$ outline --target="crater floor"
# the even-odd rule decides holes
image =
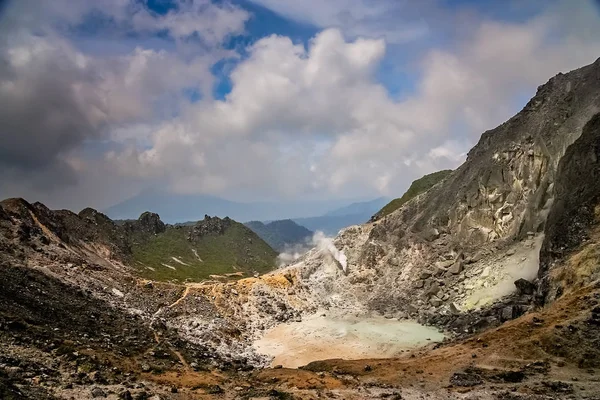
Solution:
[[[273,357],[272,365],[280,365],[290,368],[296,368],[314,361],[329,359],[344,359],[349,360],[363,358],[374,358],[393,357],[406,350],[442,340],[445,336],[435,328],[422,325],[412,321],[402,321],[387,319],[380,317],[330,317],[316,314],[306,318],[302,321],[279,325],[266,332],[264,336],[255,342],[254,346],[257,352]]]

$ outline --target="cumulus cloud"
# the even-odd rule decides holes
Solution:
[[[535,92],[535,87],[560,71],[567,71],[593,61],[600,52],[600,42],[588,34],[590,29],[597,29],[598,16],[590,9],[583,20],[575,12],[570,24],[554,10],[523,23],[482,22],[470,38],[451,50],[432,50],[421,60],[422,75],[413,95],[399,101],[392,98],[374,75],[385,54],[386,45],[383,39],[346,39],[339,29],[328,29],[316,35],[306,47],[280,35],[263,38],[248,49],[249,56],[231,72],[232,90],[224,100],[203,102],[189,109],[183,119],[156,131],[151,149],[113,155],[123,163],[122,171],[129,174],[168,173],[172,187],[185,191],[191,189],[218,193],[230,187],[263,189],[274,195],[301,195],[312,191],[359,194],[366,190],[371,193],[398,194],[415,177],[439,168],[457,167],[483,130],[492,128],[517,111],[514,100],[525,92],[529,96]],[[583,24],[588,28],[574,29],[572,24]]]
[[[44,181],[52,182],[49,170],[69,183],[95,169],[107,176],[104,187],[123,187],[122,181],[163,185],[179,192],[198,192],[272,198],[310,195],[329,196],[399,195],[414,178],[437,169],[457,167],[481,133],[509,118],[537,87],[559,71],[565,72],[591,62],[600,55],[600,18],[593,2],[551,2],[544,11],[520,23],[474,18],[458,41],[442,47],[428,45],[411,64],[419,70],[410,92],[396,98],[388,92],[389,82],[379,76],[382,63],[390,63],[389,48],[428,35],[434,27],[420,23],[400,25],[391,16],[422,12],[436,13],[430,2],[418,7],[395,1],[336,0],[329,2],[303,2],[254,0],[282,14],[324,28],[305,44],[277,34],[259,39],[239,54],[219,46],[228,36],[241,34],[250,15],[238,6],[223,2],[181,0],[166,15],[155,14],[138,1],[73,2],[62,0],[32,8],[32,0],[12,1],[0,24],[0,102],[7,105],[0,113],[6,127],[0,132],[0,163],[15,171],[13,180],[26,181],[27,171],[44,171]],[[114,54],[89,54],[66,37],[89,15],[100,12],[117,34],[145,37],[160,32],[169,36],[173,46],[166,49],[149,48],[141,42],[131,51]],[[223,99],[214,99],[211,94],[215,79],[210,69],[217,61],[236,56],[237,61],[229,75],[231,90]],[[98,146],[91,158],[85,151],[91,142]],[[184,92],[191,90],[199,94],[193,103]]]
[[[0,162],[4,167],[11,166],[23,170],[46,168],[57,160],[58,156],[71,150],[85,140],[99,137],[107,115],[107,108],[103,98],[94,88],[96,77],[93,70],[88,67],[88,60],[58,38],[42,38],[28,36],[10,45],[0,46],[0,104],[0,118],[2,125],[0,132]]]

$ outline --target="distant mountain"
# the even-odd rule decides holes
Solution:
[[[342,229],[350,226],[367,222],[373,214],[380,210],[383,206],[389,202],[389,198],[382,197],[369,201],[355,202],[343,207],[331,210],[321,216],[302,218],[294,218],[294,222],[314,231],[321,231],[329,236],[336,235]]]
[[[391,200],[385,197],[381,197],[373,200],[360,202],[356,202],[351,204],[328,212],[324,214],[324,216],[331,217],[335,217],[355,215],[369,215],[369,217],[379,210]]]
[[[369,220],[370,215],[364,214],[352,214],[354,215],[334,216],[323,216],[293,219],[293,221],[313,231],[320,231],[324,233],[328,236],[334,236],[342,229],[352,225],[363,224]]]
[[[298,245],[306,245],[313,235],[313,232],[291,220],[279,220],[266,223],[258,221],[251,221],[244,224],[254,232],[274,249],[281,252],[285,251],[287,248],[294,247]]]
[[[170,223],[178,223],[188,221],[196,221],[202,218],[205,214],[217,216],[223,218],[227,216],[239,221],[267,221],[287,219],[291,217],[298,218],[310,217],[323,214],[341,205],[350,203],[354,200],[296,201],[266,202],[237,202],[215,196],[194,194],[179,194],[156,190],[150,190],[141,193],[133,197],[108,208],[104,211],[110,218],[122,220],[137,218],[141,213],[150,210],[159,214],[164,221]]]

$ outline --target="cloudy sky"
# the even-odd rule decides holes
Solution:
[[[578,68],[600,57],[600,2],[593,0],[486,1],[470,0],[96,0],[0,0],[0,197],[20,196],[45,202],[52,207],[81,208],[88,205],[101,209],[151,187],[182,193],[207,193],[237,200],[318,199],[399,196],[414,178],[444,168],[456,168],[483,131],[494,127],[522,108],[538,87],[556,73]]]

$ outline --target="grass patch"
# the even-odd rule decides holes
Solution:
[[[132,245],[133,265],[143,277],[154,280],[171,281],[199,281],[209,279],[211,275],[220,275],[238,272],[243,272],[245,277],[257,273],[265,273],[275,268],[277,253],[253,232],[242,224],[233,221],[223,232],[206,234],[195,238],[189,238],[194,226],[170,226],[162,233],[145,238],[141,238]]]

